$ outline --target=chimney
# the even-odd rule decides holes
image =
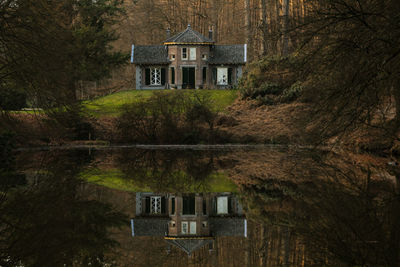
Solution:
[[[212,40],[213,40],[213,31],[211,27],[209,29],[209,39]]]
[[[166,38],[169,39],[170,37],[171,32],[169,26],[166,31]]]

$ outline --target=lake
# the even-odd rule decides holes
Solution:
[[[400,191],[398,167],[389,165],[385,160],[372,156],[270,146],[126,146],[98,148],[86,147],[29,149],[19,150],[0,163],[0,266],[400,266]]]

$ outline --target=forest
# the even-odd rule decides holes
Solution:
[[[400,124],[399,53],[399,2],[371,0],[363,1],[337,0],[310,1],[304,0],[148,0],[123,1],[119,0],[83,1],[71,0],[59,1],[51,8],[52,3],[47,1],[26,1],[16,4],[11,0],[1,2],[1,32],[0,43],[3,52],[0,57],[1,71],[1,93],[2,121],[5,129],[10,113],[6,111],[26,106],[43,108],[45,113],[60,126],[80,132],[73,137],[94,136],[95,125],[78,110],[83,109],[82,100],[123,90],[134,89],[135,67],[128,63],[131,44],[160,45],[166,38],[167,29],[173,34],[179,33],[189,24],[205,36],[211,29],[216,44],[247,44],[248,60],[243,77],[238,86],[240,103],[268,107],[273,110],[263,116],[270,118],[278,114],[284,118],[279,120],[292,126],[286,130],[295,136],[279,133],[260,142],[289,142],[299,140],[304,143],[325,143],[345,136],[355,140],[367,149],[396,149]],[[227,142],[236,142],[242,138],[246,142],[260,139],[239,137],[218,139]],[[243,120],[238,123],[232,114],[228,114],[231,125],[242,124]],[[199,124],[208,124],[212,129],[215,121],[206,121],[200,117]],[[224,125],[218,115],[208,116],[220,121],[219,125]],[[247,116],[257,113],[250,108]],[[231,109],[241,109],[240,105],[233,105]],[[67,125],[80,120],[79,125]],[[105,127],[104,121],[94,118]],[[97,138],[107,138],[98,133]],[[271,125],[277,129],[281,125]],[[269,126],[261,125],[264,130]],[[231,127],[226,131],[236,130]]]

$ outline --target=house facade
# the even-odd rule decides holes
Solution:
[[[136,70],[136,89],[220,89],[231,88],[235,86],[242,75],[244,66],[247,60],[247,45],[216,45],[213,39],[211,30],[208,38],[193,29],[188,25],[187,29],[182,32],[169,38],[169,31],[167,31],[167,40],[161,45],[132,45],[131,63],[135,64]]]
[[[132,236],[163,236],[168,245],[177,247],[190,255],[196,250],[207,245],[212,249],[214,249],[216,237],[223,236],[247,237],[247,222],[244,216],[242,207],[234,194],[230,193],[174,194],[136,193],[136,216],[131,220],[132,228]]]

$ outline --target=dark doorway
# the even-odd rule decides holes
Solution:
[[[195,68],[193,67],[183,67],[182,70],[182,88],[185,89],[195,89]]]

